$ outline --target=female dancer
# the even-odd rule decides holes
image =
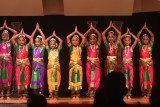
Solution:
[[[94,30],[98,35],[98,42],[97,39],[97,35],[93,33],[94,34],[90,34],[89,39],[89,43],[88,40],[85,44],[85,45],[87,48],[87,56],[86,71],[87,81],[88,85],[89,95],[92,99],[93,97],[95,93],[95,92],[100,85],[100,76],[101,72],[100,65],[100,61],[98,57],[99,53],[99,49],[101,42],[101,33],[96,29],[92,26],[92,22],[90,28],[84,35],[86,38],[89,32],[90,33],[91,30]]]
[[[29,83],[30,83],[30,63],[28,57],[28,51],[30,47],[30,41],[27,45],[26,42],[25,36],[26,37],[29,39],[31,38],[30,36],[25,33],[24,34],[23,28],[20,33],[16,35],[11,38],[12,43],[16,51],[16,58],[15,71],[16,81],[18,92],[18,93],[20,97],[19,99],[26,99],[26,97],[28,93],[27,91]],[[17,38],[18,36],[18,43],[16,43],[15,39]]]
[[[110,25],[109,26],[102,34],[103,39],[107,52],[107,56],[105,70],[105,75],[106,75],[113,71],[117,71],[117,52],[119,41],[120,41],[121,33],[114,25],[113,27],[112,21],[110,21]],[[107,32],[111,27],[115,29],[115,30],[118,34],[118,40],[117,38],[116,42],[114,42],[115,40],[115,35],[113,31],[109,31],[107,37],[107,38],[109,42],[109,44],[107,41],[105,35]]]
[[[61,80],[60,66],[59,61],[59,54],[62,47],[63,40],[58,37],[55,33],[55,30],[52,35],[46,39],[46,48],[48,52],[48,59],[47,72],[48,83],[49,91],[51,99],[52,100],[56,100],[56,98],[58,95],[59,88]],[[56,40],[57,38],[59,42],[59,46]],[[48,41],[50,41],[49,44],[48,46]],[[56,37],[54,38],[51,37]]]
[[[32,70],[32,74],[30,86],[31,89],[34,89],[34,92],[43,95],[43,93],[42,93],[44,89],[44,78],[45,68],[44,61],[43,57],[45,49],[45,37],[43,33],[39,27],[39,24],[37,23],[36,27],[31,36],[31,44],[33,51],[33,57]],[[36,31],[39,31],[41,35],[38,35],[35,40],[35,45],[33,42],[33,38],[35,35]]]
[[[129,31],[128,27],[127,30],[127,32],[121,36],[121,39],[124,38],[123,40],[124,42],[124,46],[121,42],[122,56],[123,58],[122,63],[123,67],[122,65],[121,71],[124,75],[126,79],[126,86],[128,90],[128,92],[125,98],[131,99],[131,93],[133,85],[133,76],[134,78],[133,63],[132,59],[133,53],[133,49],[135,48],[137,41],[137,37]],[[135,39],[134,44],[133,42],[132,46],[129,45],[131,45],[131,36]]]
[[[70,57],[69,70],[69,85],[68,89],[71,90],[71,93],[74,101],[75,99],[78,100],[80,95],[80,91],[82,88],[82,81],[83,77],[82,66],[81,57],[82,47],[83,47],[85,42],[85,38],[77,29],[77,27],[75,27],[75,31],[71,33],[71,34],[66,37],[70,53]],[[82,39],[82,41],[80,45],[79,44],[79,35],[78,37],[79,34]],[[74,35],[76,32],[78,35]],[[72,36],[72,38],[70,43],[70,39]]]
[[[140,77],[140,85],[142,94],[144,97],[145,98],[150,98],[148,97],[152,94],[151,93],[153,82],[153,64],[152,55],[152,51],[154,40],[154,34],[147,28],[146,23],[145,23],[143,27],[139,32],[137,35],[138,41],[139,41],[138,43],[140,52],[139,71],[140,75],[139,73]],[[151,42],[148,35],[146,34],[144,34],[142,38],[142,43],[140,40],[140,38],[139,38],[143,30],[147,30],[151,37]]]
[[[17,32],[13,29],[9,28],[6,23],[6,21],[4,21],[4,24],[0,29],[1,30],[5,28],[8,29],[3,31],[1,37],[2,35],[2,41],[0,38],[0,99],[2,100],[4,97],[4,89],[8,90],[7,91],[7,94],[5,95],[7,98],[8,101],[10,98],[11,81],[12,79],[12,67],[13,69],[12,62],[11,52],[11,48],[12,44],[10,39],[9,41],[9,34],[8,30],[12,32],[13,34],[13,36],[17,34]]]

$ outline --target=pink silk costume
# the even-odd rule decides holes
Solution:
[[[87,42],[86,42],[85,46],[87,47],[87,56],[86,71],[86,76],[88,85],[88,89],[89,91],[93,90],[97,90],[97,89],[100,85],[100,78],[101,72],[100,65],[100,61],[98,57],[99,53],[100,42],[99,41],[94,45],[92,45]]]
[[[133,54],[133,50],[135,47],[134,43],[131,47],[129,46],[126,47],[126,46],[121,45],[122,53],[123,60],[122,63],[123,67],[122,65],[121,71],[124,75],[126,79],[126,86],[129,91],[132,91],[133,83],[134,74],[133,67],[133,63],[132,58]]]
[[[0,89],[9,89],[9,90],[11,89],[12,73],[12,68],[13,68],[12,64],[11,49],[12,44],[10,40],[4,43],[0,40]]]

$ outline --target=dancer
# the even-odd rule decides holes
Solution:
[[[87,59],[86,68],[86,72],[88,87],[89,92],[88,93],[91,98],[93,98],[94,95],[97,89],[100,85],[100,76],[101,72],[100,65],[100,61],[98,57],[99,53],[99,50],[101,42],[101,33],[96,29],[92,26],[92,22],[90,28],[84,35],[86,38],[87,36],[91,31],[92,29],[94,32],[96,32],[91,34],[90,33],[89,39],[89,43],[87,40],[85,44],[85,45],[87,49]],[[97,40],[97,36],[98,35],[98,42]],[[96,34],[95,33],[97,33],[97,35]]]
[[[148,99],[151,96],[151,92],[153,83],[153,65],[152,54],[152,50],[154,42],[154,34],[147,28],[146,23],[145,23],[143,27],[139,32],[137,35],[138,41],[140,42],[138,42],[140,53],[139,69],[140,80],[140,84],[141,90],[143,96]],[[149,38],[148,34],[144,34],[142,38],[142,43],[140,40],[140,38],[139,38],[143,30],[145,30],[150,34],[151,38],[151,41]]]
[[[31,40],[27,45],[26,42],[25,36],[26,37],[30,40],[31,38],[28,34],[24,33],[23,28],[20,33],[12,37],[11,40],[16,52],[16,58],[15,71],[16,81],[18,92],[20,99],[19,97],[20,101],[22,99],[26,99],[28,93],[27,89],[28,91],[28,86],[30,82],[30,63],[28,57],[28,51],[30,47],[30,44]],[[16,40],[15,40],[18,36],[18,43],[16,43]]]
[[[61,80],[60,66],[59,61],[59,54],[62,47],[63,40],[58,37],[55,33],[55,31],[53,31],[53,34],[49,37],[46,39],[46,47],[48,54],[48,59],[47,72],[48,84],[50,96],[51,100],[56,100],[56,97],[58,97],[58,93]],[[59,42],[59,46],[56,40],[57,38]],[[56,38],[51,38],[54,37]],[[48,44],[49,41],[49,46]]]
[[[117,71],[117,52],[119,41],[120,43],[121,32],[114,26],[113,25],[112,21],[110,21],[110,25],[109,26],[102,34],[103,39],[107,52],[107,56],[105,68],[105,75],[106,75],[113,71]],[[118,38],[115,42],[115,35],[113,31],[109,31],[107,37],[107,38],[109,42],[109,44],[107,41],[105,35],[110,28],[116,29],[115,30],[118,34]]]
[[[31,89],[34,89],[34,92],[39,94],[43,95],[44,85],[44,80],[45,68],[44,61],[43,57],[45,49],[45,36],[39,27],[39,24],[37,23],[36,27],[31,36],[31,44],[33,51],[33,57],[32,70],[32,74],[30,86]],[[36,39],[35,40],[35,45],[33,42],[33,38],[35,35],[36,31],[39,31],[41,35],[37,35]]]
[[[133,76],[134,78],[133,63],[132,59],[133,53],[133,49],[135,48],[137,41],[137,37],[129,31],[128,27],[127,29],[127,32],[121,36],[121,40],[122,38],[124,42],[124,46],[121,42],[122,58],[123,56],[122,65],[121,72],[123,73],[126,79],[126,87],[128,90],[128,92],[126,96],[125,95],[125,100],[126,98],[131,99],[131,93],[133,85]],[[133,44],[131,46],[131,38],[132,36],[135,40]]]
[[[2,41],[0,38],[0,99],[2,100],[4,97],[4,91],[6,88],[7,92],[5,96],[6,96],[8,101],[10,98],[11,83],[12,79],[12,67],[13,69],[12,62],[11,52],[11,48],[12,44],[10,39],[9,41],[9,32],[10,30],[13,34],[13,36],[17,34],[17,32],[13,29],[9,28],[6,23],[6,21],[4,21],[4,24],[0,29],[1,30],[5,28],[8,30],[3,30],[1,37],[2,35]]]
[[[85,38],[77,29],[77,27],[75,27],[75,31],[71,33],[71,34],[66,37],[70,53],[70,57],[69,70],[69,85],[68,89],[72,91],[71,92],[73,100],[78,100],[80,95],[80,91],[82,88],[82,81],[83,77],[82,66],[81,57],[82,47],[83,47],[85,42]],[[79,45],[79,35],[78,37],[79,34],[82,39],[82,41]],[[72,38],[70,43],[70,39],[72,36]],[[76,32],[78,35],[75,35]]]

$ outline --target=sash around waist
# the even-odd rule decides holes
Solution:
[[[33,58],[33,61],[40,61],[44,58]]]
[[[140,58],[140,60],[144,61],[142,62],[147,62],[151,60],[153,58],[151,57],[149,58]]]
[[[117,58],[117,56],[107,56],[107,60],[110,61],[118,59]]]

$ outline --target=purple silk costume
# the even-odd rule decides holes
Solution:
[[[43,58],[45,46],[44,43],[41,47],[37,48],[35,46],[31,47],[33,48],[33,58],[32,71],[32,75],[30,87],[32,90],[33,88],[36,93],[38,88],[41,93],[44,89],[44,75],[45,73],[44,60]]]

